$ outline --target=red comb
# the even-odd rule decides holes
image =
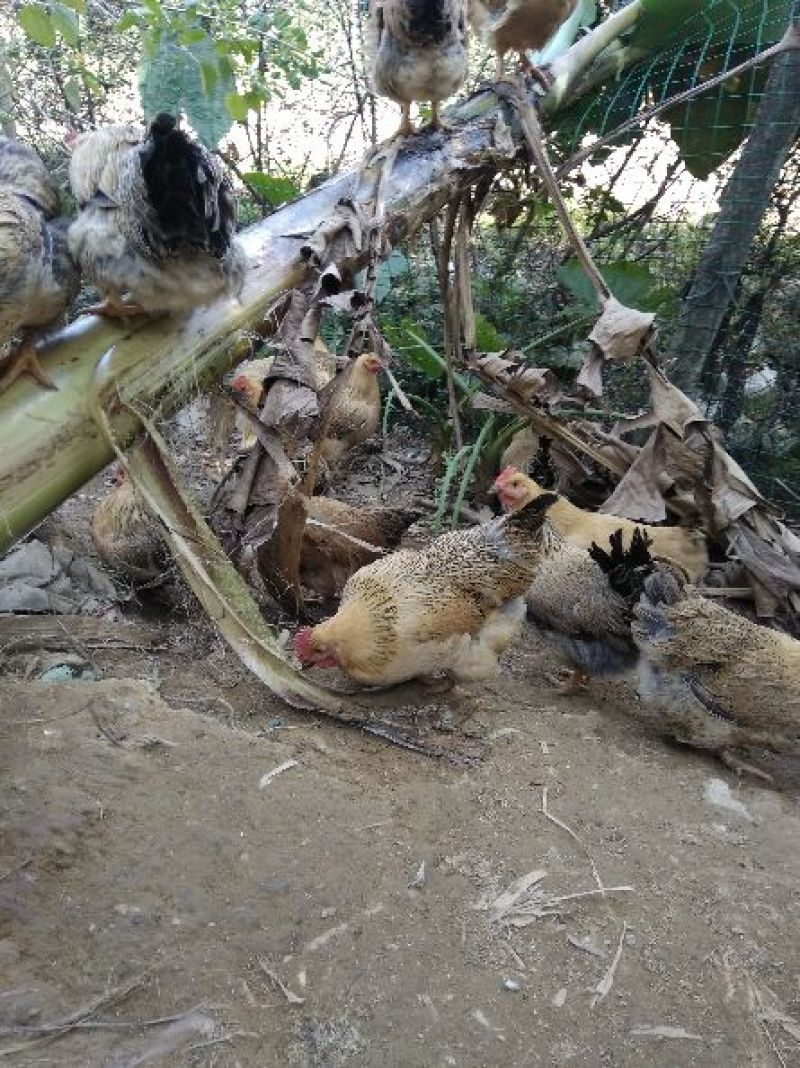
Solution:
[[[312,659],[311,641],[312,637],[312,627],[304,627],[297,631],[294,637],[294,644],[295,654],[302,663],[309,663]]]
[[[494,484],[502,486],[506,482],[519,473],[518,469],[512,465],[508,465],[502,470],[496,478]]]

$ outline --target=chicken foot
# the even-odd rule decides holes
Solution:
[[[542,88],[545,93],[551,89],[554,83],[553,77],[543,68],[538,67],[532,63],[524,51],[518,53],[519,68],[526,76],[535,80]],[[495,81],[500,82],[507,81],[505,70],[505,60],[503,52],[497,52],[495,56]]]
[[[15,352],[8,356],[0,368],[3,372],[0,382],[0,393],[4,392],[20,377],[24,374],[28,374],[43,386],[50,389],[58,389],[55,384],[45,371],[40,362],[36,348],[35,342],[32,337],[25,337]]]
[[[448,673],[437,675],[431,675],[421,676],[416,680],[424,690],[429,694],[443,694],[449,692],[455,687],[456,681],[454,677]]]
[[[115,295],[109,295],[101,302],[86,309],[86,314],[94,314],[113,319],[126,319],[147,314],[146,310],[137,303],[125,301],[122,297]]]

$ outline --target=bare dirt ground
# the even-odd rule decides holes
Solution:
[[[557,663],[532,632],[525,633],[496,683],[420,700],[418,711],[488,744],[486,759],[469,765],[437,762],[319,718],[289,710],[254,681],[201,618],[140,620],[134,632],[109,622],[109,635],[131,641],[87,650],[92,678],[62,683],[39,681],[36,658],[0,677],[0,1059],[11,1065],[127,1066],[506,1066],[800,1066],[800,768],[775,764],[776,787],[737,777],[701,754],[671,746],[632,716],[637,701],[630,681],[594,682],[587,695],[556,697],[542,676]],[[97,484],[67,506],[61,519],[81,542]]]

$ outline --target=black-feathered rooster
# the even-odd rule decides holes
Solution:
[[[117,318],[139,314],[180,313],[241,290],[246,260],[242,249],[235,239],[235,203],[231,186],[216,158],[179,128],[175,117],[160,113],[146,131],[135,125],[115,125],[82,134],[75,143],[70,166],[70,180],[80,211],[69,232],[70,251],[83,270],[102,292],[105,302],[91,310]]]

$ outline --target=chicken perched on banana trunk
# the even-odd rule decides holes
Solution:
[[[0,351],[19,333],[22,337],[16,350],[10,351],[0,369],[0,392],[5,391],[20,375],[28,373],[43,385],[53,388],[53,384],[39,362],[36,349],[36,338],[42,330],[58,323],[79,290],[79,274],[67,250],[66,222],[56,219],[59,209],[58,191],[44,164],[33,148],[11,139],[0,136]]]
[[[455,94],[465,81],[468,69],[467,20],[466,0],[371,0],[366,42],[367,64],[371,72],[370,80],[374,92],[400,104],[402,113],[399,136],[407,136],[413,132],[410,115],[411,102],[430,101],[432,110],[432,126],[440,126],[439,105],[441,101]]]
[[[98,287],[106,299],[92,311],[112,317],[167,313],[181,314],[225,296],[240,294],[247,259],[235,236],[235,202],[231,185],[214,156],[180,129],[173,115],[159,114],[146,131],[137,125],[106,126],[80,135],[75,143],[70,164],[70,182],[80,210],[69,231],[69,248],[87,277]]]
[[[496,54],[496,78],[501,79],[505,76],[504,57],[508,51],[517,52],[524,68],[533,70],[525,54],[527,50],[541,50],[564,21],[570,16],[576,5],[576,0],[469,0],[469,18],[473,28]]]
[[[498,656],[519,634],[525,610],[523,596],[533,579],[541,550],[540,539],[545,512],[556,498],[546,495],[515,514],[467,529],[450,532],[435,539],[425,550],[400,550],[357,571],[346,583],[337,615],[313,628],[302,628],[295,637],[295,650],[302,664],[326,668],[336,667],[362,684],[383,686],[444,672],[458,679],[484,679],[498,670]]]
[[[629,549],[634,533],[637,529],[647,536],[655,554],[678,563],[685,571],[690,581],[697,582],[706,574],[709,564],[707,541],[702,532],[680,527],[656,526],[633,521],[624,517],[586,511],[574,505],[564,497],[560,496],[548,513],[548,521],[569,544],[587,550],[595,543],[604,547],[613,533],[621,529],[624,547]],[[512,466],[506,466],[495,481],[494,486],[504,510],[511,511],[548,492],[531,478]]]

